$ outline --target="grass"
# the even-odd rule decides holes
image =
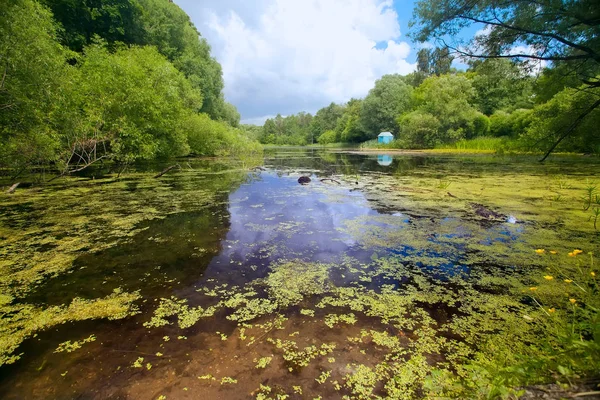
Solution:
[[[434,148],[437,150],[459,150],[469,152],[490,152],[501,153],[507,151],[517,151],[519,148],[518,143],[516,140],[504,137],[480,137],[472,139],[458,141],[452,144],[441,145]]]
[[[451,144],[438,145],[432,149],[419,149],[428,151],[441,152],[476,153],[495,153],[502,154],[506,152],[521,152],[516,140],[504,137],[477,137],[479,138],[461,140]],[[391,150],[405,150],[400,141],[395,140],[387,144],[379,144],[376,139],[365,142],[360,145],[360,150],[370,150],[374,149]]]

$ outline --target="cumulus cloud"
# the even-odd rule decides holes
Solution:
[[[388,73],[407,74],[416,68],[406,60],[411,50],[410,46],[400,39],[399,21],[391,0],[260,0],[256,2],[245,2],[230,0],[208,0],[198,4],[190,0],[177,0],[178,4],[188,12],[199,29],[212,46],[213,52],[223,67],[226,98],[238,107],[244,119],[254,119],[278,113],[287,114],[303,111],[313,112],[331,102],[344,102],[353,97],[364,97],[373,85],[375,80]]]

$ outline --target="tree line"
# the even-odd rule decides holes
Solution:
[[[314,116],[302,113],[300,120],[296,115],[266,120],[260,140],[264,143],[291,144],[350,142],[357,143],[375,139],[381,131],[390,131],[395,135],[394,148],[430,148],[484,136],[507,137],[518,150],[550,152],[556,150],[600,154],[600,137],[596,128],[600,123],[600,10],[592,0],[580,0],[564,3],[547,0],[497,3],[491,0],[420,0],[415,5],[411,36],[418,42],[436,41],[440,46],[434,49],[422,48],[417,55],[417,70],[405,76],[387,75],[378,80],[364,99],[352,99],[344,104],[332,104],[319,110]],[[457,32],[473,23],[479,23],[487,29],[469,40],[461,40]],[[457,71],[450,66],[457,55],[468,62],[467,71]],[[549,64],[538,72],[541,61]]]
[[[407,75],[386,75],[377,81],[364,99],[352,99],[344,104],[331,104],[317,111],[314,116],[304,113],[284,117],[280,115],[265,122],[260,139],[262,143],[303,145],[313,143],[325,144],[346,142],[359,143],[375,139],[383,131],[388,131],[395,135],[394,147],[424,149],[484,136],[511,138],[520,149],[531,151],[546,151],[553,143],[556,133],[574,117],[574,112],[592,100],[594,95],[580,89],[578,82],[567,82],[555,68],[547,68],[539,76],[533,75],[520,64],[508,59],[473,60],[466,71],[451,70],[447,55],[442,67],[437,63],[432,64],[424,57],[419,57],[417,71]],[[559,146],[560,150],[590,153],[600,153],[600,140],[594,127],[600,123],[600,113],[594,112]]]
[[[111,160],[121,163],[191,154],[209,155],[255,151],[260,147],[239,128],[240,116],[235,107],[224,100],[221,66],[211,55],[209,45],[200,35],[185,12],[168,0],[109,0],[103,1],[37,0],[7,0],[0,3],[0,166],[13,172],[26,170],[37,165],[56,165],[64,173],[75,172],[98,161]]]

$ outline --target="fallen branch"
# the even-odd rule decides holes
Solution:
[[[175,164],[165,169],[160,173],[155,176],[154,177],[154,178],[158,178],[162,176],[167,173],[173,169],[177,168],[181,169],[180,165],[179,164]]]
[[[330,178],[324,178],[319,180],[322,182],[326,181],[330,181],[333,182],[337,184],[342,184],[338,181]]]
[[[20,184],[20,182],[18,182],[14,184],[6,191],[7,194],[11,194],[15,192],[15,191]]]

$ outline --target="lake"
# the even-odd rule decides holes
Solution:
[[[539,277],[549,276],[562,296],[573,296],[570,271],[594,272],[587,261],[599,246],[592,204],[585,199],[600,175],[598,158],[556,156],[542,165],[533,156],[361,154],[316,150],[277,149],[266,152],[262,160],[179,159],[180,168],[154,179],[170,162],[129,167],[117,180],[115,172],[98,168],[78,177],[18,189],[13,195],[0,194],[0,365],[0,396],[4,399],[170,399],[323,398],[424,397],[477,373],[483,376],[494,365],[511,365],[516,357],[531,354],[551,322],[550,307],[558,314],[568,308],[536,293]],[[299,177],[310,177],[310,183],[299,184]]]

